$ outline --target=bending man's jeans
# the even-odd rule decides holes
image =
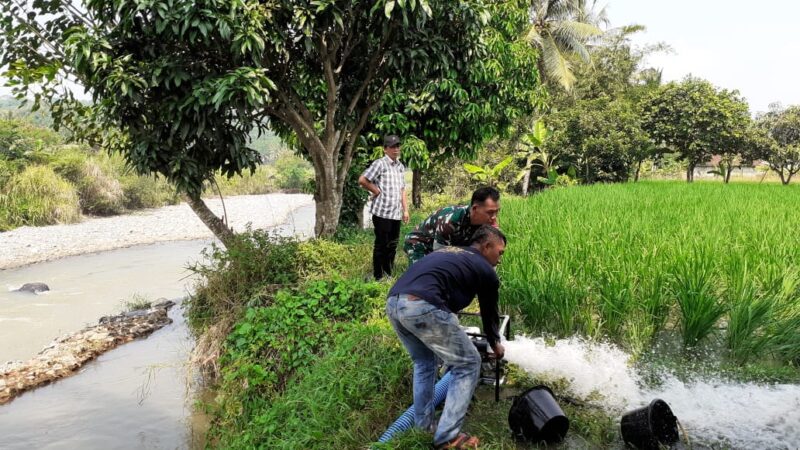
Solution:
[[[433,398],[436,374],[436,360],[437,356],[450,369],[452,380],[449,386],[444,409],[434,436],[434,445],[446,442],[456,437],[460,430],[479,377],[480,367],[480,355],[466,333],[461,329],[456,315],[440,309],[422,300],[410,300],[406,295],[390,296],[387,305],[387,314],[393,327],[403,344],[410,354],[414,364],[413,395],[416,427],[428,430],[432,427],[434,416]]]

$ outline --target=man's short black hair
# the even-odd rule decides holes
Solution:
[[[505,235],[497,228],[493,226],[489,225],[482,225],[473,233],[471,240],[471,245],[477,243],[482,244],[489,240],[494,238],[498,239],[502,239],[503,243],[507,245],[507,239]]]
[[[490,198],[496,202],[500,200],[500,192],[496,189],[492,187],[486,186],[478,189],[473,192],[470,205],[482,204],[484,202],[489,198]]]

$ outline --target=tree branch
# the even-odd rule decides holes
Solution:
[[[324,141],[329,148],[333,148],[335,138],[336,140],[335,131],[336,101],[338,89],[331,60],[333,56],[329,50],[324,36],[321,36],[319,42],[319,49],[323,64],[325,78],[327,86],[327,103],[325,121]]]
[[[373,55],[368,65],[367,76],[352,99],[347,111],[348,116],[354,112],[359,100],[371,82],[376,73],[380,63],[384,56],[384,49],[393,32],[396,25],[393,21],[391,25],[386,28],[378,49]]]
[[[387,77],[371,102],[363,109],[358,122],[351,132],[347,133],[348,138],[342,161],[337,173],[337,186],[342,189],[346,178],[346,174],[349,169],[352,159],[357,138],[364,127],[370,114],[383,98],[383,94],[391,79]],[[346,134],[342,133],[343,137]]]

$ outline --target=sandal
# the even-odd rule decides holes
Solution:
[[[435,446],[436,450],[449,449],[460,450],[469,449],[478,450],[479,439],[477,437],[464,433],[459,433],[456,437],[448,442]]]

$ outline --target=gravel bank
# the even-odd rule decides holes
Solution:
[[[109,250],[136,245],[167,241],[213,238],[212,234],[185,203],[177,205],[142,211],[127,215],[99,218],[89,218],[78,224],[48,226],[44,227],[23,227],[0,234],[0,270],[63,257]],[[312,196],[303,194],[267,194],[269,195],[238,196],[225,199],[229,225],[236,231],[243,231],[249,222],[255,230],[278,225],[286,221],[290,213],[298,208],[313,204]],[[220,199],[206,199],[209,207],[220,216],[223,209]]]

